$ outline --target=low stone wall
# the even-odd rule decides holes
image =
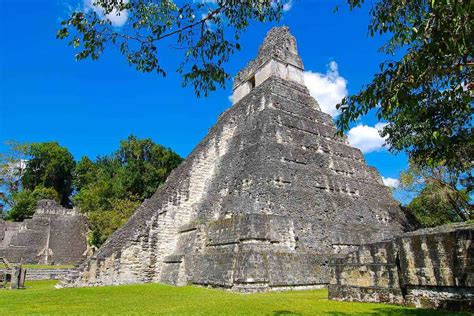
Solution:
[[[329,288],[329,298],[336,300],[392,303],[427,308],[440,308],[456,310],[472,310],[474,306],[474,245],[472,241],[474,234],[474,224],[451,224],[430,229],[426,229],[404,234],[390,241],[363,245],[357,250],[344,257],[334,258],[329,262],[332,269],[332,279]]]
[[[26,281],[47,280],[58,280],[63,278],[73,269],[35,269],[27,268],[26,277]]]

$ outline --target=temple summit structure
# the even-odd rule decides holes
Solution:
[[[398,205],[374,168],[367,166],[360,151],[350,146],[344,137],[335,136],[336,129],[331,117],[321,111],[316,100],[311,97],[303,79],[303,64],[298,53],[295,39],[286,27],[277,27],[269,31],[255,58],[234,78],[233,105],[220,116],[216,124],[182,164],[172,172],[164,185],[138,208],[126,224],[112,235],[94,256],[85,261],[77,270],[62,282],[62,287],[91,286],[155,282],[177,285],[195,284],[245,292],[326,286],[330,281],[329,259],[355,251],[360,244],[391,239],[405,230],[406,220]]]

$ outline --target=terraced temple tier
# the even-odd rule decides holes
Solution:
[[[52,265],[71,264],[76,264],[85,259],[87,251],[87,242],[86,238],[87,232],[86,218],[74,209],[68,209],[63,207],[53,200],[40,200],[37,205],[34,215],[31,219],[26,219],[22,222],[10,222],[0,220],[0,257],[5,258],[12,263]]]
[[[360,151],[349,146],[346,139],[335,136],[336,129],[330,116],[320,111],[318,104],[310,95],[303,81],[303,65],[298,54],[295,40],[286,27],[272,29],[267,36],[256,59],[238,74],[234,83],[234,105],[220,116],[217,123],[183,163],[170,175],[167,181],[154,195],[137,209],[125,226],[112,235],[95,256],[89,259],[63,282],[61,286],[84,286],[152,282],[159,282],[176,285],[193,284],[221,287],[237,291],[260,291],[276,289],[317,287],[329,283],[330,275],[328,265],[329,257],[347,252],[364,243],[387,239],[403,231],[406,221],[401,211],[375,169],[367,166]]]

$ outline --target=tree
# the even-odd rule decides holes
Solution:
[[[65,147],[61,147],[57,142],[47,142],[43,143],[34,143],[30,145],[28,152],[30,158],[27,163],[25,170],[22,176],[22,183],[25,190],[33,191],[38,185],[47,188],[53,188],[59,195],[60,203],[64,206],[69,206],[70,202],[69,198],[72,191],[72,185],[73,171],[75,167],[75,162],[71,153]]]
[[[430,167],[444,166],[454,174],[464,174],[466,180],[472,184],[472,178],[469,174],[473,167],[474,141],[472,125],[473,105],[472,93],[473,73],[472,55],[474,51],[473,42],[474,1],[469,0],[379,0],[374,2],[371,12],[372,19],[369,25],[369,35],[385,34],[390,37],[380,51],[393,55],[401,52],[403,56],[399,61],[389,60],[380,65],[380,73],[376,74],[372,81],[357,94],[345,98],[338,107],[341,111],[337,124],[340,132],[348,130],[351,122],[374,110],[379,120],[385,120],[389,123],[382,131],[382,136],[387,136],[387,143],[392,152],[406,151],[412,161],[418,165]],[[351,9],[359,7],[366,1],[363,0],[348,0]]]
[[[134,136],[129,136],[127,140],[121,141],[119,150],[115,154],[115,158],[119,161],[122,168],[120,175],[123,185],[125,191],[133,195],[139,196],[142,199],[148,198],[155,192],[159,185],[165,181],[171,171],[182,162],[182,158],[171,150],[155,143],[150,139],[139,139]]]
[[[88,217],[90,225],[90,234],[89,241],[92,245],[99,246],[103,244],[111,234],[126,223],[126,222],[140,204],[140,202],[127,199],[114,199],[110,201],[112,208],[107,210],[95,210],[89,213]]]
[[[4,153],[0,153],[0,202],[4,205],[10,208],[14,206],[14,201],[13,196],[21,190],[21,180],[26,164],[29,145],[25,143],[21,143],[13,141],[9,141],[5,144],[10,148]]]
[[[53,188],[46,188],[41,186],[37,186],[33,191],[23,190],[15,193],[13,196],[14,203],[12,208],[9,211],[7,215],[7,219],[15,221],[22,221],[27,218],[31,218],[37,206],[37,202],[42,199],[50,199],[58,201],[60,200],[59,195]]]
[[[432,167],[420,166],[412,161],[410,161],[408,170],[402,173],[400,179],[401,188],[408,191],[416,193],[417,195],[406,208],[409,214],[414,216],[423,227],[429,227],[457,221],[465,221],[471,219],[472,215],[473,207],[471,200],[469,188],[465,187],[457,174],[451,173],[447,167],[443,166]]]
[[[135,66],[137,70],[144,72],[153,72],[166,76],[160,57],[162,48],[159,44],[173,38],[176,48],[183,53],[183,59],[177,70],[182,77],[184,86],[192,84],[198,97],[202,93],[207,96],[209,92],[215,90],[217,85],[223,87],[229,76],[224,67],[230,56],[240,48],[239,41],[241,33],[248,27],[251,21],[272,21],[279,20],[284,4],[289,1],[261,0],[176,1],[168,0],[91,0],[87,9],[73,12],[69,18],[62,22],[62,27],[57,33],[57,37],[61,39],[70,38],[69,44],[80,50],[76,55],[77,60],[89,58],[98,59],[107,44],[116,45],[127,60],[129,64]],[[121,17],[127,17],[125,26],[112,23]]]
[[[406,212],[415,217],[418,223],[423,227],[432,227],[454,222],[458,222],[463,220],[453,206],[448,197],[445,190],[433,183],[431,183],[424,187],[420,194],[413,199],[406,207]]]
[[[109,177],[111,176],[107,173],[100,170],[96,181],[89,184],[81,189],[74,198],[74,202],[79,208],[81,212],[87,215],[90,230],[89,241],[92,245],[99,246],[117,229],[121,227],[128,219],[139,205],[141,201],[138,197],[128,194],[123,188],[117,178]]]
[[[94,182],[97,178],[97,168],[94,162],[84,155],[76,165],[73,176],[73,185],[75,190],[79,191],[85,187],[89,184]]]
[[[124,224],[132,213],[144,199],[149,198],[166,179],[170,172],[181,163],[182,158],[171,150],[155,143],[150,139],[140,139],[134,136],[130,136],[125,140],[121,141],[119,149],[111,155],[98,158],[95,163],[87,158],[82,158],[76,167],[74,181],[77,192],[73,199],[75,204],[79,207],[80,211],[88,216],[89,224],[91,230],[90,243],[99,247],[113,232]]]

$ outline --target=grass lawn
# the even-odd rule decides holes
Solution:
[[[46,265],[28,264],[23,264],[22,266],[23,268],[32,269],[63,269],[74,268],[74,265]]]
[[[120,314],[132,315],[143,314],[189,315],[344,315],[448,315],[443,312],[410,309],[401,307],[381,304],[355,303],[331,301],[327,301],[327,290],[298,291],[290,292],[254,294],[239,294],[222,291],[189,286],[183,287],[175,287],[157,284],[151,284],[109,287],[66,289],[54,289],[55,281],[32,281],[27,283],[27,290],[0,290],[0,315],[22,315],[26,314],[43,315],[59,314],[66,315],[80,314],[84,315],[99,314],[115,315]]]

